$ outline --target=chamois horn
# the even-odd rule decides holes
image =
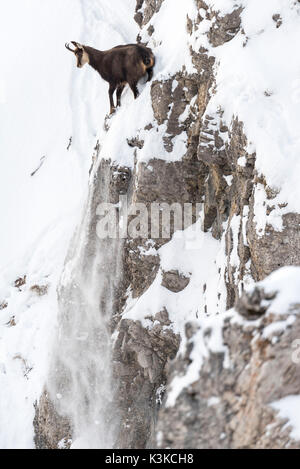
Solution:
[[[70,46],[69,43],[66,43],[65,45],[66,49],[74,53],[76,51],[72,49],[71,48]]]

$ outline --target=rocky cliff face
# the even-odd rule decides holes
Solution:
[[[182,391],[174,403],[164,407],[160,413],[157,429],[157,441],[160,448],[181,448],[222,449],[227,448],[238,449],[242,448],[271,449],[299,448],[299,439],[291,436],[291,428],[288,413],[278,416],[276,403],[283,402],[291,396],[299,396],[299,362],[292,357],[294,352],[292,346],[299,338],[299,304],[290,303],[279,315],[275,303],[278,293],[259,287],[245,295],[237,303],[236,311],[225,314],[220,323],[220,338],[226,347],[226,352],[217,352],[210,346],[211,324],[204,320],[195,333],[197,340],[189,336],[189,344],[185,355],[172,363],[170,370],[171,378],[187,372],[194,348],[203,361],[198,380]],[[279,283],[287,276],[292,284],[294,280],[299,288],[299,268],[281,273],[276,273]],[[205,354],[197,343],[199,339],[205,343]]]
[[[264,279],[280,267],[298,265],[300,260],[299,214],[288,209],[288,205],[278,201],[279,188],[274,188],[257,166],[257,154],[250,144],[243,120],[239,115],[226,116],[227,110],[214,105],[213,97],[218,93],[218,58],[214,51],[241,36],[246,48],[248,39],[243,28],[244,1],[227,12],[217,11],[207,2],[195,0],[190,16],[186,16],[186,37],[192,68],[184,65],[172,75],[157,74],[148,92],[154,116],[134,135],[128,136],[126,145],[131,151],[133,165],[115,164],[116,155],[99,150],[92,174],[89,209],[91,214],[87,227],[88,254],[84,256],[86,270],[93,265],[93,258],[101,247],[96,238],[97,208],[105,174],[107,200],[117,205],[120,195],[126,195],[130,211],[136,204],[143,203],[150,209],[152,203],[158,203],[163,214],[167,204],[202,204],[202,227],[204,239],[195,255],[197,266],[164,261],[164,248],[175,259],[180,256],[173,238],[174,224],[169,236],[128,237],[118,246],[119,266],[118,283],[113,285],[107,329],[112,336],[112,354],[111,363],[115,393],[113,403],[118,415],[115,446],[121,448],[167,447],[176,448],[254,448],[297,447],[298,444],[270,404],[287,396],[300,394],[299,367],[291,361],[290,345],[300,334],[297,314],[300,306],[286,300],[285,309],[276,310],[275,298],[279,290],[278,281],[275,290],[259,288],[243,293],[251,285]],[[167,0],[137,0],[135,18],[141,29],[139,41],[159,47],[160,36],[156,30],[165,7],[171,8]],[[63,419],[60,430],[57,415],[52,419],[46,418],[52,411],[52,404],[45,405],[44,396],[37,410],[36,424],[37,446],[55,448],[60,440],[70,440],[72,432]],[[181,158],[172,159],[181,138],[185,142]],[[204,269],[204,280],[198,280],[197,270]],[[190,222],[197,223],[198,214],[195,208]],[[107,124],[108,134],[116,124],[113,119]],[[110,289],[101,287],[105,302]],[[213,244],[212,253],[207,255],[208,241]],[[142,156],[150,149],[151,156],[146,160]],[[194,304],[187,301],[195,296],[199,299]],[[180,247],[189,259],[185,244]],[[295,269],[292,279],[300,275]],[[66,307],[62,307],[62,318],[66,313]],[[276,213],[277,227],[272,222]],[[111,289],[112,276],[107,278]],[[235,306],[237,310],[225,311]]]

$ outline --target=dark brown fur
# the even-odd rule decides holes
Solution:
[[[135,100],[139,94],[137,84],[140,79],[148,73],[148,82],[153,78],[153,68],[155,64],[155,58],[151,49],[139,44],[131,44],[115,47],[109,50],[101,51],[88,46],[81,46],[74,42],[73,43],[76,47],[75,54],[77,58],[79,67],[81,67],[81,62],[84,52],[88,53],[89,63],[100,75],[103,79],[109,83],[109,95],[111,110],[111,114],[115,109],[113,95],[117,90],[117,106],[121,106],[121,96],[125,86],[128,83],[134,94]]]

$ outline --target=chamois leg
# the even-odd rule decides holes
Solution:
[[[118,84],[117,91],[117,107],[120,106],[121,106],[121,96],[125,87],[125,84],[120,84],[119,86]]]
[[[130,82],[129,85],[132,91],[133,91],[134,97],[136,99],[138,98],[139,94],[139,92],[137,87],[137,83],[136,81],[134,82]]]
[[[116,85],[114,84],[110,84],[109,89],[110,108],[110,114],[113,114],[115,111],[115,109],[113,95],[116,89]]]

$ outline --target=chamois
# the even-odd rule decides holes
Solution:
[[[74,41],[70,42],[76,47],[73,50],[68,43],[64,45],[68,50],[74,53],[77,59],[77,67],[81,68],[86,64],[92,66],[109,85],[110,113],[111,115],[115,110],[113,94],[117,89],[117,106],[121,106],[121,96],[127,82],[133,92],[135,100],[139,94],[137,86],[139,79],[148,74],[148,82],[153,78],[153,68],[155,64],[155,58],[151,49],[139,44],[135,44],[121,45],[105,51],[101,51],[88,46],[82,45]]]

